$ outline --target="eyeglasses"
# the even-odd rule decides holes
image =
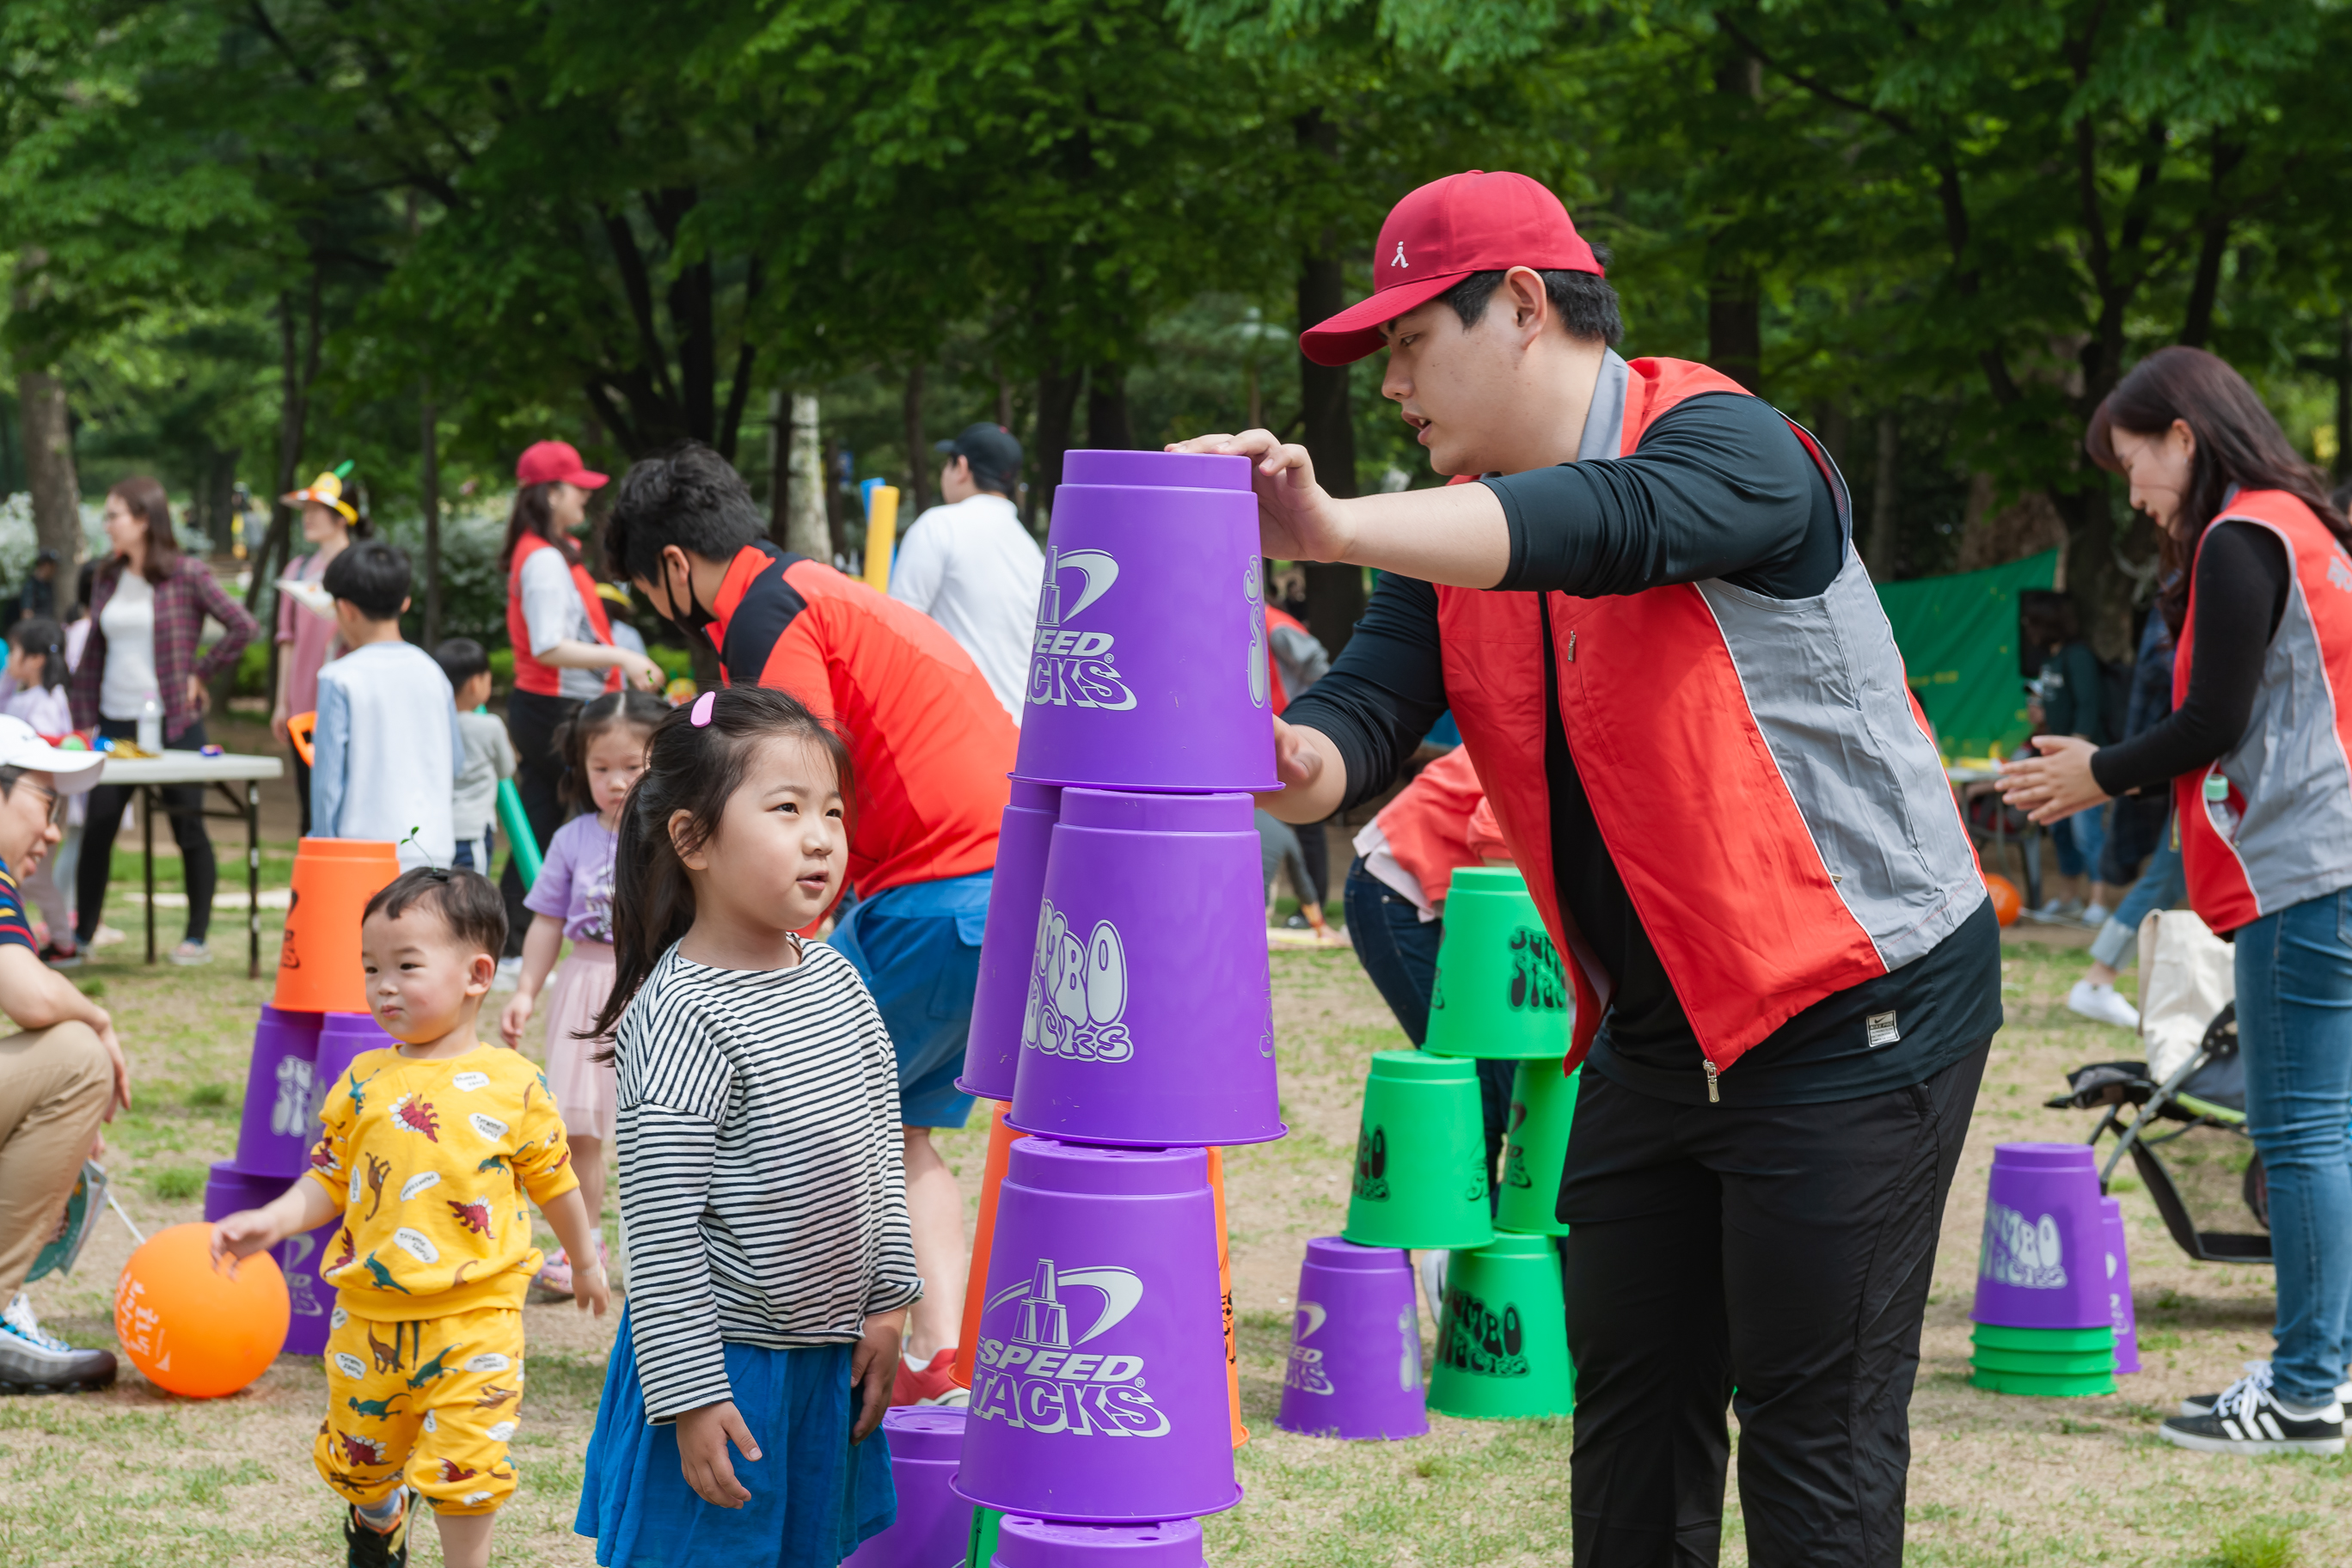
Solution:
[[[53,825],[61,825],[65,815],[66,796],[55,789],[35,784],[28,780],[19,779],[19,787],[29,789],[48,801],[47,820]]]

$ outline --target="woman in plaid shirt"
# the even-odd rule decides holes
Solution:
[[[192,751],[207,743],[202,719],[210,700],[205,687],[221,671],[231,667],[258,629],[253,617],[223,589],[203,560],[179,551],[164,489],[152,478],[134,477],[115,485],[107,497],[104,522],[114,552],[101,563],[93,581],[89,641],[71,678],[70,697],[75,724],[119,740],[135,739],[140,707],[151,694],[161,702],[166,747]],[[184,786],[162,791],[183,859],[189,913],[185,938],[170,954],[176,963],[203,963],[210,957],[205,942],[217,873],[214,852],[202,819],[202,787]],[[103,784],[90,793],[82,857],[77,869],[78,945],[87,947],[99,927],[110,864],[110,849],[131,792]],[[220,622],[225,634],[207,653],[197,652],[205,616]]]

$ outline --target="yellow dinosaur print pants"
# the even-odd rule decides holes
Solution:
[[[324,1360],[331,1404],[313,1448],[316,1468],[331,1486],[355,1504],[374,1505],[394,1494],[404,1475],[442,1514],[463,1515],[494,1512],[512,1494],[517,1481],[507,1446],[519,1423],[524,1369],[524,1323],[518,1309],[488,1308],[413,1321],[379,1321],[355,1317],[337,1305]]]

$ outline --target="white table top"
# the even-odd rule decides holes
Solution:
[[[286,767],[282,759],[275,756],[228,753],[211,757],[194,751],[168,750],[160,757],[124,758],[110,755],[100,775],[100,783],[123,785],[155,785],[273,779],[282,776]]]
[[[2000,768],[1980,764],[1954,763],[1947,766],[1945,770],[1949,782],[1963,785],[1995,781],[2002,775]]]

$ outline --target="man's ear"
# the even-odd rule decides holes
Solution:
[[[1512,312],[1513,327],[1525,340],[1531,341],[1549,322],[1552,314],[1549,300],[1540,275],[1528,267],[1514,267],[1507,270],[1498,293],[1507,301]]]

